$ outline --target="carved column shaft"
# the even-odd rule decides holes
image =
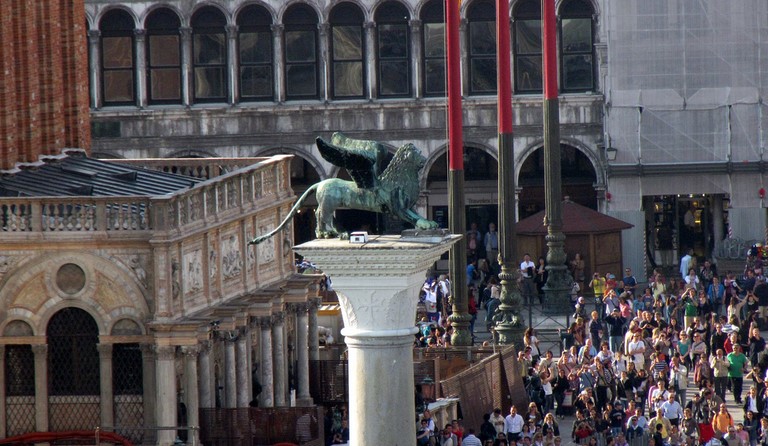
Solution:
[[[297,306],[296,337],[297,367],[298,384],[297,401],[298,405],[307,406],[313,405],[309,389],[309,355],[308,332],[308,316],[307,312],[310,306],[307,304],[301,304]]]
[[[423,48],[421,43],[422,41],[421,37],[422,23],[420,20],[410,20],[409,26],[411,45],[411,50],[412,54],[411,61],[412,79],[409,79],[414,87],[414,94],[417,99],[423,97],[423,93],[424,87],[421,82],[422,78],[422,64],[421,66]]]
[[[239,59],[237,49],[238,27],[233,25],[226,26],[227,46],[228,61],[227,66],[227,72],[229,91],[228,101],[231,106],[237,103],[239,99]]]
[[[329,52],[330,42],[330,25],[327,23],[322,23],[318,25],[319,47],[319,57],[317,60],[319,74],[320,78],[319,85],[320,90],[318,97],[322,100],[327,101],[331,100],[331,70],[328,64],[332,63]]]
[[[275,78],[274,89],[275,87],[275,98],[276,102],[280,103],[284,102],[286,97],[285,78],[285,70],[283,60],[284,56],[283,52],[284,38],[284,26],[280,24],[272,24],[271,28],[273,35],[273,51]]]
[[[284,337],[284,313],[280,312],[273,315],[272,338],[273,338],[274,370],[274,401],[275,407],[282,407],[287,405],[287,384],[286,380],[287,366]]]
[[[134,45],[136,57],[136,65],[135,69],[136,79],[136,92],[135,99],[137,104],[141,109],[147,106],[146,61],[146,31],[142,29],[135,29],[134,34],[135,38]]]
[[[206,341],[200,345],[198,357],[199,385],[199,392],[200,408],[214,408],[214,401],[212,389],[213,387],[213,378],[211,365],[212,343],[211,341]]]
[[[199,418],[199,412],[198,375],[198,370],[197,365],[199,349],[197,346],[185,346],[183,351],[185,362],[185,377],[187,416],[187,426],[192,427],[197,427],[200,425]],[[199,431],[196,429],[189,430],[189,443],[194,445],[198,444],[198,435]]]
[[[319,347],[318,324],[318,308],[321,303],[321,298],[314,298],[310,300],[310,305],[308,315],[308,336],[309,358],[310,361],[315,361],[319,360]]]
[[[89,75],[90,79],[90,95],[91,101],[90,106],[94,109],[100,108],[102,104],[101,83],[101,78],[100,74],[102,65],[100,48],[101,44],[101,32],[98,30],[88,30],[89,53],[91,62]]]
[[[271,326],[271,319],[269,316],[260,318],[261,337],[260,341],[261,347],[261,363],[260,367],[262,375],[261,377],[262,391],[260,395],[260,407],[274,407],[274,383],[273,360]]]
[[[49,430],[48,423],[49,414],[48,405],[48,378],[47,363],[48,345],[41,344],[32,346],[34,356],[35,372],[35,427],[38,432],[45,432]]]
[[[251,388],[250,375],[251,367],[248,354],[248,332],[242,327],[239,337],[236,342],[236,359],[237,369],[236,373],[237,387],[237,395],[236,400],[238,408],[248,408],[251,398]]]
[[[224,368],[224,385],[225,395],[224,408],[237,408],[237,382],[236,371],[237,367],[235,346],[236,336],[231,332],[226,336],[230,336],[224,341],[224,359],[225,363]]]
[[[141,344],[142,362],[143,391],[144,423],[147,424],[156,419],[156,401],[157,397],[156,388],[156,355],[152,344]],[[148,431],[145,433],[147,442],[154,443],[157,433],[154,431]]]
[[[175,346],[164,345],[162,346],[156,346],[156,380],[157,385],[156,392],[156,426],[161,427],[177,426],[177,396],[175,363],[176,355],[176,350]],[[168,446],[173,445],[176,435],[176,430],[162,429],[158,431],[156,444],[159,446]]]
[[[377,80],[376,69],[377,65],[376,56],[376,26],[375,22],[366,22],[364,26],[366,51],[365,53],[367,70],[366,72],[368,88],[368,98],[372,100],[377,97]]]
[[[181,73],[182,101],[183,105],[190,106],[193,102],[193,91],[192,72],[193,68],[192,55],[192,29],[188,27],[180,27],[181,39]]]
[[[99,354],[100,362],[100,418],[102,426],[114,426],[114,406],[113,383],[113,369],[112,365],[113,351],[113,344],[99,344],[97,346]]]

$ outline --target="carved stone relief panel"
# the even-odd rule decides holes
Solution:
[[[225,279],[229,280],[237,278],[241,275],[243,267],[243,256],[241,250],[240,237],[237,232],[232,231],[223,234],[221,245],[222,267],[222,274]]]
[[[193,294],[203,289],[204,281],[202,255],[202,249],[196,249],[184,253],[184,257],[183,266],[184,270],[183,279],[183,287],[185,296]]]

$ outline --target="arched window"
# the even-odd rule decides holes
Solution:
[[[476,0],[468,7],[468,28],[469,83],[469,94],[496,94],[496,36],[495,27],[496,15],[494,2],[488,0]]]
[[[317,31],[318,18],[316,13],[310,6],[303,4],[297,4],[290,7],[286,12],[284,17],[285,35],[285,67],[286,99],[314,99],[319,97],[318,68],[318,40]]]
[[[580,92],[593,91],[595,87],[594,44],[593,8],[586,0],[571,0],[563,4],[560,13],[560,22],[562,90],[566,92]]]
[[[422,9],[420,16],[422,22],[423,56],[423,90],[425,96],[446,96],[446,69],[444,1],[440,0],[431,0]]]
[[[539,2],[534,0],[524,0],[514,9],[514,41],[515,93],[542,93],[542,50],[541,27],[541,8]]]
[[[383,98],[392,97],[407,97],[411,95],[410,74],[410,63],[409,14],[406,8],[399,2],[389,1],[380,5],[375,14],[375,19],[377,30],[378,96]]]
[[[135,103],[135,91],[134,68],[135,61],[134,46],[134,32],[135,24],[130,14],[123,10],[116,9],[106,13],[100,22],[101,40],[101,78],[103,102],[105,106],[114,105],[126,105]]]
[[[340,3],[333,8],[330,15],[331,36],[332,72],[332,97],[342,99],[363,98],[365,91],[364,61],[363,26],[364,15],[359,7],[351,3]]]
[[[99,332],[95,321],[86,311],[76,308],[65,308],[56,313],[49,321],[46,332],[48,347],[48,381],[50,420],[50,430],[85,429],[94,426],[99,421],[99,414],[89,409],[89,405],[100,393],[100,363],[97,347]]]
[[[272,20],[267,10],[257,5],[251,5],[242,10],[237,18],[239,50],[240,82],[240,98],[244,101],[270,101],[274,99],[274,75],[272,34],[271,30]]]
[[[226,19],[220,11],[213,7],[204,7],[195,12],[191,21],[193,33],[192,45],[193,57],[194,101],[199,102],[225,101],[228,91],[227,80],[227,43],[225,29]]]
[[[180,36],[179,32],[180,20],[174,12],[166,8],[161,8],[152,12],[147,19],[145,25],[147,32],[147,48],[148,100],[150,104],[181,103],[181,63]]]

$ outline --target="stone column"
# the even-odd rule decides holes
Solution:
[[[49,430],[48,423],[49,416],[48,403],[48,384],[47,361],[48,345],[42,344],[32,346],[34,356],[35,378],[35,429],[39,432],[45,432]]]
[[[185,377],[187,416],[187,426],[191,428],[188,434],[188,443],[194,445],[200,444],[198,439],[199,433],[198,428],[200,424],[199,415],[199,410],[200,406],[198,390],[198,370],[197,366],[199,346],[184,346],[182,350],[185,362]]]
[[[261,362],[260,367],[262,375],[261,377],[262,391],[260,395],[260,407],[274,407],[274,380],[272,342],[271,330],[272,324],[271,316],[260,317],[259,322],[261,330],[261,337],[260,341],[261,349]]]
[[[225,390],[224,405],[225,408],[237,408],[237,392],[236,369],[237,367],[235,349],[235,343],[237,339],[237,333],[234,331],[224,333],[226,337],[224,343],[225,348],[224,355],[224,366],[223,370],[224,374],[224,392]]]
[[[285,353],[284,332],[284,324],[285,314],[282,312],[278,312],[272,315],[273,324],[272,325],[272,330],[274,363],[273,367],[274,371],[274,403],[275,407],[282,407],[287,405],[287,385],[286,381],[287,365]]]
[[[5,345],[0,345],[0,438],[4,438],[7,437],[6,395],[5,368],[6,367],[5,360]]]
[[[100,71],[102,62],[100,49],[101,43],[101,32],[98,30],[88,30],[89,53],[91,62],[89,75],[90,81],[90,104],[91,108],[96,109],[100,108],[102,104],[101,85],[101,80]]]
[[[156,419],[156,400],[157,396],[156,389],[156,370],[155,363],[156,355],[152,344],[144,343],[140,345],[142,356],[143,394],[144,419],[144,423],[148,424]],[[145,434],[146,441],[149,443],[154,443],[157,433],[156,431],[146,431]]]
[[[308,316],[307,312],[310,311],[311,304],[307,303],[302,303],[297,305],[296,338],[297,366],[298,387],[297,396],[297,406],[313,406],[313,401],[310,394],[309,383],[309,355],[308,332]]]
[[[375,236],[365,245],[358,245],[339,240],[316,240],[294,247],[296,252],[311,259],[326,273],[332,276],[341,307],[345,328],[341,331],[349,348],[348,365],[349,369],[350,445],[368,445],[372,437],[379,445],[401,445],[416,435],[413,399],[414,385],[412,350],[413,335],[418,331],[414,324],[418,291],[423,283],[426,271],[460,236],[445,236],[435,231],[433,236],[411,237]]]
[[[147,107],[147,99],[146,66],[146,31],[142,29],[136,29],[134,32],[134,44],[136,59],[135,73],[136,77],[135,87],[136,91],[135,99],[138,107],[143,108]]]
[[[366,72],[368,88],[368,97],[371,101],[378,97],[377,91],[378,80],[377,76],[376,43],[376,22],[366,22],[364,25],[366,51],[365,55],[366,61]]]
[[[114,426],[114,406],[113,383],[113,369],[112,365],[113,351],[113,344],[104,344],[98,343],[97,348],[99,353],[100,363],[100,418],[101,426],[106,427]]]
[[[181,42],[181,70],[182,104],[188,106],[192,105],[193,101],[193,96],[192,73],[193,68],[192,55],[192,29],[189,27],[180,26]]]
[[[330,26],[327,22],[318,24],[319,50],[319,56],[317,60],[319,73],[319,93],[318,97],[325,102],[331,101],[331,92],[330,63],[329,42]]]
[[[175,364],[176,354],[176,350],[175,346],[166,345],[156,346],[156,382],[157,386],[156,391],[156,426],[163,428],[173,427],[177,425],[177,406],[176,369]],[[162,429],[157,432],[157,439],[155,444],[159,446],[168,446],[173,445],[176,435],[176,429]]]
[[[321,298],[313,298],[309,300],[308,323],[308,336],[309,358],[310,361],[315,361],[319,360],[319,347],[318,324],[318,309],[321,303]]]
[[[273,40],[274,76],[275,80],[274,84],[275,92],[275,101],[278,103],[283,103],[286,97],[285,82],[284,56],[283,52],[284,34],[284,26],[281,24],[272,24],[271,28],[273,35]]]
[[[422,98],[424,87],[422,84],[422,53],[423,51],[421,35],[422,24],[421,20],[410,20],[409,24],[411,44],[411,61],[412,79],[408,79],[414,87],[414,98]]]
[[[199,344],[198,362],[199,380],[199,392],[200,408],[214,408],[214,401],[212,389],[213,387],[213,376],[211,370],[211,356],[212,343],[209,339]]]
[[[227,75],[229,79],[229,95],[228,100],[230,105],[235,105],[239,100],[239,59],[237,49],[238,27],[234,25],[228,25],[225,27],[227,38],[227,53],[228,57],[227,64]]]
[[[252,397],[250,381],[250,373],[251,369],[248,352],[248,340],[249,334],[246,327],[239,328],[239,335],[236,341],[236,383],[237,387],[236,404],[236,408],[248,408]]]

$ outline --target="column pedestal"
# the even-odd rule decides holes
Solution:
[[[460,238],[437,231],[426,235],[408,237],[386,236],[373,236],[364,244],[354,244],[340,240],[317,240],[294,247],[300,255],[309,258],[333,279],[341,307],[344,326],[342,333],[349,348],[348,364],[350,405],[349,409],[350,445],[366,445],[375,437],[377,444],[397,445],[410,444],[416,433],[415,422],[414,385],[412,347],[413,336],[417,331],[415,321],[418,292],[425,279],[425,274],[432,264]]]

